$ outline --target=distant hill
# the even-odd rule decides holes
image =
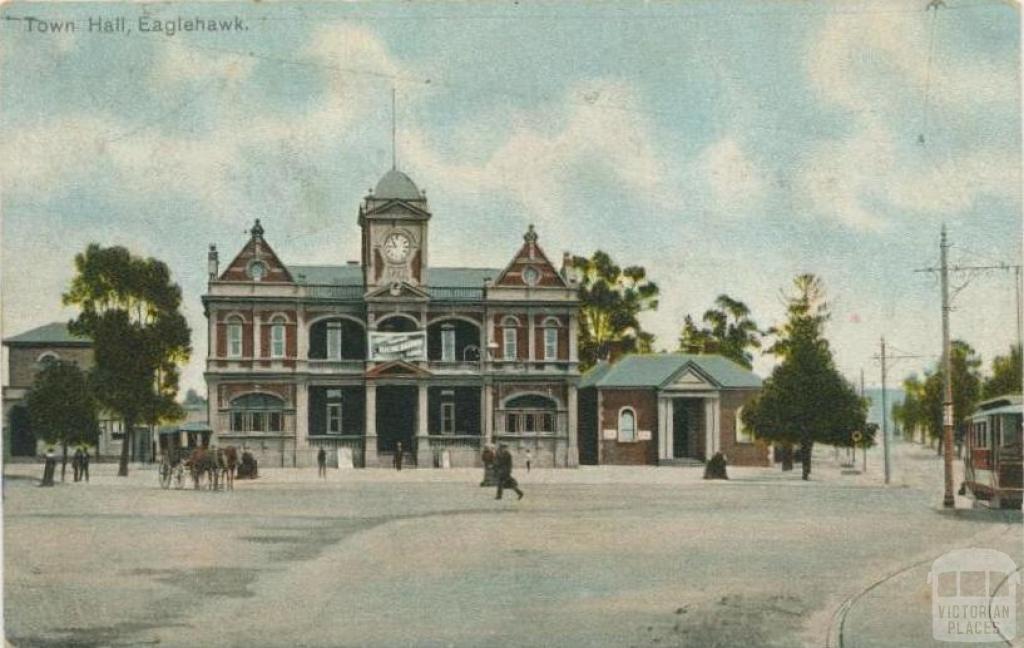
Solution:
[[[882,418],[882,388],[865,388],[865,396],[871,400],[867,418],[869,423],[875,423],[881,426]],[[895,429],[891,414],[891,409],[894,403],[902,403],[905,397],[905,392],[901,389],[890,388],[886,390],[886,405],[889,410],[889,414],[888,423],[890,430]]]

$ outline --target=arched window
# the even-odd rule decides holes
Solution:
[[[508,361],[517,359],[518,355],[518,329],[519,323],[517,318],[512,316],[506,316],[502,322],[503,344],[503,359]]]
[[[233,358],[238,358],[242,356],[243,343],[242,345],[243,327],[242,319],[238,316],[230,316],[227,321],[227,356]]]
[[[550,398],[537,394],[526,394],[509,399],[501,410],[505,424],[505,432],[513,434],[534,434],[539,433],[546,434],[556,432],[557,416],[557,403]]]
[[[284,403],[282,399],[272,395],[255,393],[240,396],[231,401],[230,428],[231,432],[283,432],[283,413]]]
[[[271,357],[276,358],[283,358],[285,355],[285,338],[286,334],[285,323],[286,321],[284,317],[277,315],[271,321]]]
[[[52,351],[46,351],[40,355],[37,359],[37,363],[45,367],[46,366],[60,360],[60,356],[56,353]]]
[[[626,408],[620,409],[618,427],[618,438],[620,442],[632,442],[636,440],[636,416],[633,408]]]
[[[558,360],[559,329],[559,323],[557,319],[553,317],[549,317],[544,322],[544,347],[543,360]]]
[[[342,357],[342,322],[337,320],[333,320],[326,323],[326,353],[327,359],[334,360],[340,360]]]

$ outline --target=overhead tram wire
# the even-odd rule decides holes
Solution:
[[[925,10],[930,15],[928,43],[928,51],[925,74],[922,123],[922,129],[918,136],[918,143],[923,146],[926,145],[926,135],[928,132],[928,122],[930,103],[930,92],[931,74],[934,55],[934,48],[935,26],[938,13],[940,7],[945,7],[945,0],[930,0]]]

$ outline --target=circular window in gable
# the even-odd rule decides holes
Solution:
[[[540,280],[540,272],[534,267],[530,266],[522,271],[522,278],[525,284],[529,286],[536,286]]]
[[[263,261],[255,260],[250,262],[247,268],[247,275],[254,281],[261,281],[266,277],[268,270],[267,266]]]

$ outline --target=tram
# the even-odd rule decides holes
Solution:
[[[969,419],[965,442],[965,487],[976,500],[985,501],[994,507],[1009,508],[1020,508],[1024,491],[1024,473],[1022,463],[1022,399],[1020,395],[1010,395],[987,400],[979,404],[977,410]]]

